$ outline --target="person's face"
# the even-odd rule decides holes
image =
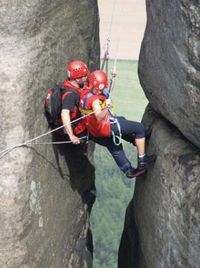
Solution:
[[[97,95],[101,95],[102,94],[102,90],[94,88],[93,86],[92,89],[91,89],[94,94]]]
[[[87,79],[87,76],[83,77],[77,78],[75,80],[77,84],[78,84],[80,88],[83,88],[85,83],[86,83]]]

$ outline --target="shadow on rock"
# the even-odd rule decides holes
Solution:
[[[64,174],[60,162],[60,155],[64,157],[66,163],[66,167],[69,172],[69,181],[71,186],[73,190],[78,192],[81,195],[83,203],[86,204],[90,212],[92,206],[95,201],[96,194],[95,183],[95,169],[93,165],[90,161],[88,157],[88,144],[85,142],[78,145],[74,145],[70,143],[60,144],[54,144],[54,147],[53,147],[57,165],[61,176],[64,178]],[[66,141],[65,137],[54,135],[52,135],[53,142],[59,142]]]

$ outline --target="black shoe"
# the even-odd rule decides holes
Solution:
[[[132,168],[133,169],[128,170],[126,173],[127,178],[132,179],[130,178],[138,177],[144,174],[146,171],[145,169],[141,170],[140,171],[137,167],[136,169]]]
[[[138,165],[137,169],[140,170],[146,170],[149,164],[155,162],[156,158],[156,155],[145,155],[144,157],[140,158],[138,156]]]

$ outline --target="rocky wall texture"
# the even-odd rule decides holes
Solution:
[[[141,84],[150,103],[144,114],[143,122],[148,127],[152,127],[152,134],[147,149],[148,154],[154,153],[158,156],[155,164],[149,167],[146,175],[137,179],[134,196],[127,210],[125,224],[119,249],[118,268],[200,268],[200,235],[199,231],[200,221],[200,128],[199,120],[200,108],[200,77],[199,73],[200,67],[200,41],[199,37],[200,13],[200,6],[199,1],[182,1],[147,0],[147,25],[141,49],[139,63],[139,75]]]
[[[200,109],[200,92],[199,88],[200,82],[200,5],[199,1],[190,1],[186,0],[176,1],[177,0],[170,1],[158,0],[160,1],[146,0],[147,10],[147,24],[140,54],[139,74],[141,83],[146,95],[154,109],[178,128],[185,137],[200,148],[200,123],[199,119]]]
[[[199,254],[200,244],[200,236],[199,232],[200,220],[199,209],[200,211],[200,150],[187,140],[183,136],[175,127],[161,117],[158,116],[148,110],[145,115],[145,121],[147,124],[152,122],[152,135],[148,145],[148,153],[156,153],[157,157],[156,163],[148,169],[147,175],[137,179],[135,191],[133,199],[127,211],[127,217],[120,247],[119,264],[119,268],[157,268],[161,267],[166,268],[198,268],[200,264],[200,258]],[[123,257],[126,251],[125,263]],[[127,248],[127,241],[129,246]]]
[[[89,211],[94,200],[94,169],[91,159],[83,146],[72,146],[52,147],[52,145],[29,145],[14,149],[0,159],[0,268],[36,268],[91,267],[91,252],[92,246],[88,220]],[[78,1],[68,0],[48,1],[44,0],[24,1],[18,0],[14,1],[2,0],[0,11],[0,74],[1,86],[0,111],[1,115],[0,134],[1,141],[0,152],[11,146],[22,143],[47,131],[47,124],[43,115],[43,102],[47,89],[55,84],[64,80],[66,75],[65,68],[67,62],[76,59],[84,60],[91,69],[96,68],[99,64],[98,9],[96,0],[84,0]],[[52,136],[48,135],[36,142],[52,141]]]

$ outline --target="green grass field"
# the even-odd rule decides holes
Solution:
[[[123,115],[129,119],[137,121],[141,121],[142,116],[145,108],[147,104],[147,100],[141,87],[140,86],[138,77],[137,72],[137,61],[122,61],[122,60],[117,62],[117,76],[116,76],[114,89],[112,94],[113,96],[113,101],[115,105],[117,114]],[[113,65],[113,62],[110,63],[111,69]]]
[[[110,155],[105,148],[98,145],[97,144],[94,157],[96,169],[96,178],[97,198],[92,210],[91,219],[94,247],[94,268],[117,268],[117,254],[124,223],[125,210],[133,195],[134,189],[134,179],[132,184],[125,184],[124,182],[125,176],[119,169]],[[131,120],[137,121],[141,121],[144,110],[147,104],[147,100],[140,86],[137,74],[137,61],[117,61],[117,76],[115,80],[115,85],[112,93],[112,97],[117,115],[122,115]],[[126,153],[131,162],[136,163],[136,149],[130,144],[124,142],[123,145]],[[110,62],[109,67],[113,68],[113,62]]]

